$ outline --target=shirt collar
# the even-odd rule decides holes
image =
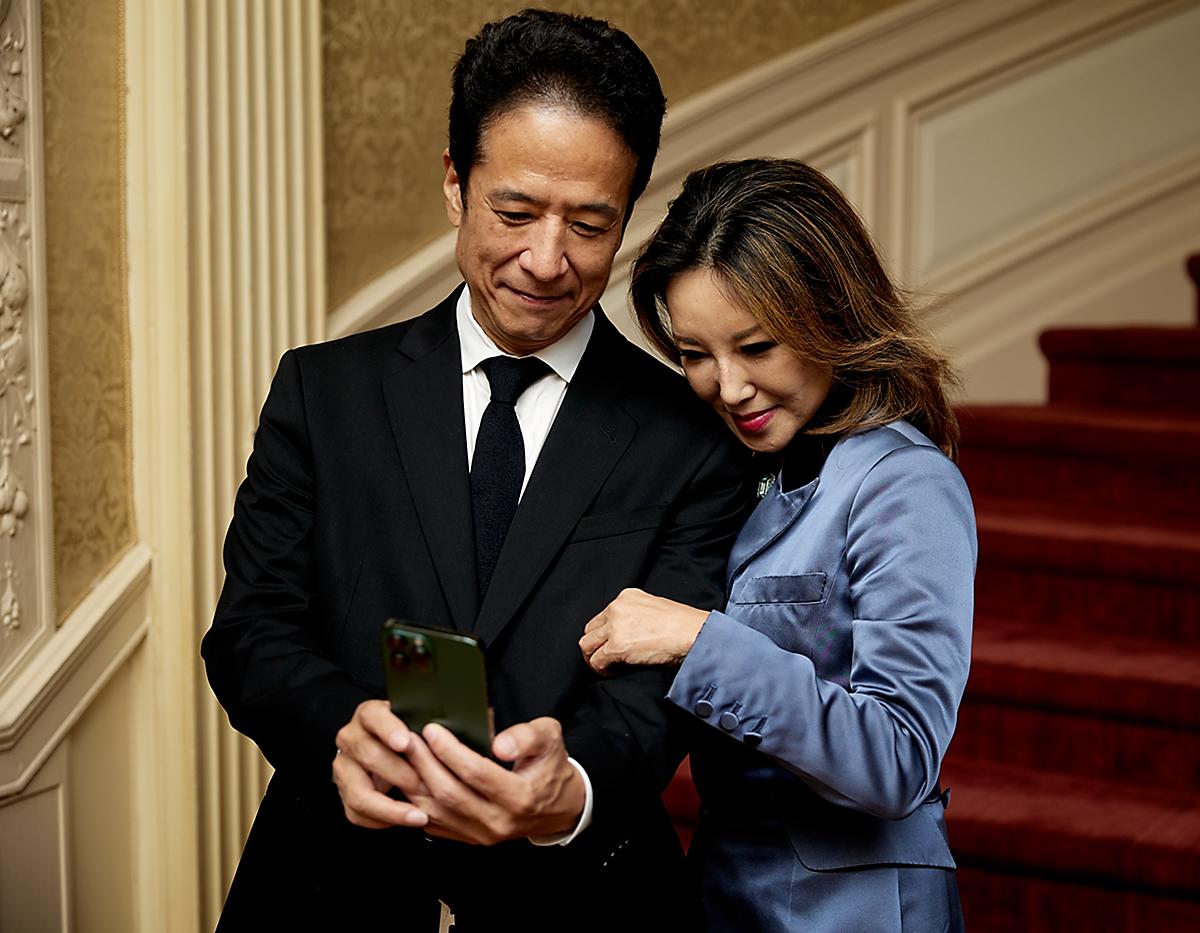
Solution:
[[[550,366],[563,381],[569,383],[574,376],[592,334],[595,323],[594,310],[589,312],[564,335],[552,344],[532,354]],[[481,361],[504,354],[484,331],[472,313],[469,287],[464,287],[456,304],[456,317],[459,335],[462,369],[464,375],[474,369]]]

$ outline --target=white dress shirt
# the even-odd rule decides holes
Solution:
[[[515,408],[525,446],[525,474],[521,489],[522,494],[572,378],[576,371],[594,328],[593,312],[589,312],[566,334],[554,343],[532,355],[548,364],[552,372],[532,384],[517,400]],[[463,288],[456,308],[463,376],[463,397],[468,469],[472,462],[477,435],[484,411],[490,400],[490,384],[479,363],[487,359],[505,355],[484,331],[472,314],[469,289]]]
[[[515,408],[525,448],[525,472],[521,488],[522,494],[594,329],[594,312],[589,312],[567,333],[549,346],[532,354],[547,364],[552,371],[525,390],[517,400]],[[484,411],[490,400],[490,384],[479,364],[486,359],[505,355],[484,331],[472,314],[469,288],[463,288],[456,306],[456,314],[462,364],[464,417],[468,470],[472,462],[476,440]],[[591,824],[593,805],[593,789],[586,771],[572,758],[567,759],[579,774],[585,786],[585,803],[579,821],[571,832],[550,836],[529,838],[534,845],[566,845]]]

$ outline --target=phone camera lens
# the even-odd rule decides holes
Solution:
[[[424,638],[414,639],[412,647],[412,664],[414,669],[419,673],[429,673],[432,668],[432,656],[427,642]]]
[[[389,668],[398,673],[430,674],[434,667],[433,652],[427,639],[420,635],[399,632],[389,633],[387,640],[387,657]]]
[[[413,639],[401,633],[395,633],[389,637],[389,661],[393,670],[402,673],[409,671],[413,666]]]

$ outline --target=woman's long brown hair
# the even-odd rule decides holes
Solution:
[[[678,274],[695,269],[711,269],[730,300],[750,312],[772,338],[807,359],[832,367],[837,405],[803,430],[808,434],[841,435],[907,418],[953,459],[957,456],[959,429],[948,395],[958,381],[950,364],[918,320],[908,299],[891,281],[860,218],[838,188],[816,169],[796,160],[758,159],[716,164],[690,174],[661,225],[642,250],[632,269],[631,295],[638,321],[648,340],[668,359],[679,362],[664,298],[669,284]]]

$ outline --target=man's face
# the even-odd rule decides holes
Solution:
[[[444,190],[450,222],[458,228],[456,259],[470,290],[474,317],[499,348],[513,355],[528,355],[557,341],[596,305],[605,287],[621,237],[636,159],[620,138],[605,122],[558,108],[532,104],[500,117],[483,134],[480,160],[472,167],[465,205],[458,175],[447,153]]]

